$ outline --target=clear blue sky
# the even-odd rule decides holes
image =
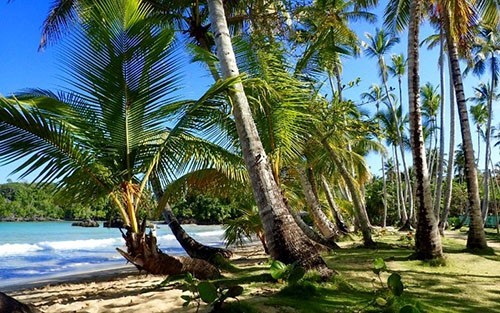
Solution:
[[[61,46],[50,46],[42,52],[37,51],[43,21],[47,14],[52,0],[39,0],[33,1],[17,0],[7,4],[6,1],[0,1],[0,67],[1,71],[0,80],[0,94],[6,96],[26,88],[41,88],[53,90],[61,89],[62,82],[61,78],[62,72],[57,61],[57,51]],[[359,77],[363,78],[360,85],[346,92],[344,95],[356,101],[360,101],[359,95],[367,90],[372,83],[379,83],[376,60],[362,56],[358,59],[345,59],[343,78],[346,83]],[[210,83],[207,73],[195,66],[187,66],[184,75],[184,94],[186,98],[193,98],[202,93]],[[437,86],[439,82],[439,73],[437,65],[438,50],[428,51],[424,47],[421,51],[421,84],[425,84],[428,80]],[[359,23],[353,25],[362,40],[365,32],[375,33],[375,27],[381,27],[382,19],[381,13],[383,9],[379,8],[376,12],[379,16],[379,22],[374,25]],[[16,175],[7,176],[13,169],[12,165],[0,166],[0,183],[4,182],[9,178],[13,180],[17,179]],[[371,154],[368,158],[368,163],[375,175],[379,175],[380,161],[379,157]],[[404,32],[401,36],[401,43],[393,49],[392,53],[402,53],[406,55],[406,41]],[[478,80],[470,76],[466,81],[466,97],[472,96],[472,86],[477,84]],[[432,33],[432,29],[426,26],[422,29],[421,38]],[[493,149],[494,161],[498,161],[498,150]],[[391,86],[397,87],[397,80],[391,80]],[[403,83],[406,87],[406,77]],[[494,125],[499,124],[497,119]],[[460,141],[459,136],[455,141]],[[485,151],[483,146],[480,151]],[[474,132],[472,137],[476,137]]]

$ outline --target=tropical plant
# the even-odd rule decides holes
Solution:
[[[151,7],[138,0],[109,0],[86,8],[85,14],[80,16],[81,26],[69,41],[64,53],[73,90],[59,94],[37,89],[17,95],[15,99],[1,99],[0,137],[2,157],[5,162],[22,157],[29,158],[15,170],[27,175],[34,172],[38,173],[37,180],[46,183],[57,182],[58,189],[72,195],[75,202],[87,202],[100,197],[108,197],[116,208],[127,226],[126,240],[127,251],[121,251],[122,255],[139,267],[153,273],[174,274],[178,271],[189,271],[200,277],[212,277],[218,274],[217,268],[201,260],[169,256],[158,249],[154,236],[148,235],[138,219],[152,175],[167,183],[175,176],[178,165],[187,162],[189,170],[208,166],[220,169],[224,161],[233,158],[217,145],[191,135],[190,129],[202,129],[212,123],[206,119],[210,106],[202,106],[210,97],[227,87],[231,82],[217,84],[199,101],[176,101],[172,94],[176,89],[175,48],[172,44],[173,32],[167,25],[151,16]],[[166,129],[167,120],[174,126]]]

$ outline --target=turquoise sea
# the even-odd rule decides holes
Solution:
[[[6,286],[28,282],[34,282],[46,279],[73,274],[116,267],[126,264],[126,260],[117,253],[116,248],[120,247],[124,248],[124,241],[119,230],[114,228],[92,228],[72,227],[70,222],[0,222],[0,289]],[[197,225],[184,225],[185,230],[202,243],[214,246],[223,246],[222,237],[223,231],[220,225],[201,226]],[[185,254],[167,225],[157,224],[157,235],[159,246],[163,251],[174,255]]]

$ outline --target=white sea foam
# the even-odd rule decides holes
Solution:
[[[54,250],[92,250],[100,248],[107,247],[115,245],[122,245],[122,239],[118,238],[107,238],[105,239],[94,239],[80,240],[60,241],[56,241],[50,242],[46,241],[38,243],[38,245],[47,249]]]
[[[200,237],[220,237],[224,234],[224,230],[212,230],[214,231],[210,231],[200,232],[196,234],[196,235]]]
[[[0,256],[7,256],[20,255],[29,254],[29,253],[38,251],[43,250],[43,248],[36,244],[3,244],[1,245],[0,246]]]

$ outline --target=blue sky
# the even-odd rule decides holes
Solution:
[[[26,88],[41,88],[55,90],[63,87],[61,78],[63,74],[57,61],[57,52],[61,45],[48,46],[42,53],[38,51],[42,23],[48,12],[52,0],[39,0],[35,1],[17,0],[12,2],[0,1],[0,67],[1,71],[0,80],[0,94],[6,96]],[[345,92],[345,96],[355,101],[360,101],[359,95],[367,90],[371,84],[379,82],[376,60],[363,56],[344,60],[344,67],[343,78],[346,83],[361,76],[361,82],[358,87],[353,88]],[[187,98],[194,98],[202,93],[211,82],[206,72],[196,66],[185,66],[183,95]],[[439,73],[437,64],[438,50],[428,51],[425,47],[421,51],[421,85],[429,81],[437,86],[439,82]],[[381,27],[382,21],[382,7],[375,11],[379,16],[379,22],[374,25],[359,23],[354,24],[354,29],[363,41],[365,32],[375,33],[375,27]],[[13,169],[12,165],[0,166],[0,184],[8,179],[17,180],[17,175],[7,176]],[[368,163],[374,174],[379,176],[380,160],[378,156],[373,154],[368,156]],[[478,79],[473,77],[468,77],[465,81],[466,97],[472,96],[472,86],[477,85]],[[401,36],[401,43],[392,50],[394,54],[402,53],[406,55],[406,36],[404,32]],[[421,39],[433,32],[429,26],[424,26],[421,32]],[[498,161],[498,149],[493,149],[494,162]],[[397,87],[397,81],[394,79],[389,82],[391,86]],[[499,124],[497,118],[493,125]],[[404,90],[406,85],[406,76],[404,82]],[[476,137],[474,129],[472,137]],[[402,103],[407,103],[405,98]],[[456,141],[461,141],[457,136]],[[485,151],[483,146],[480,151]],[[364,108],[371,110],[375,108]]]

